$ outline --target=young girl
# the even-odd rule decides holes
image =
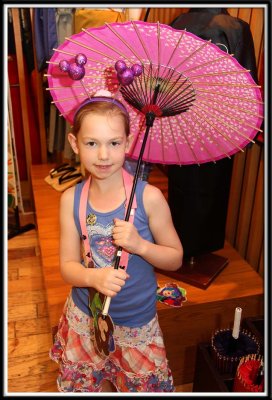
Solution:
[[[50,351],[51,358],[59,363],[58,389],[64,392],[174,392],[172,375],[168,365],[163,339],[156,312],[156,293],[157,285],[154,267],[166,270],[176,270],[181,266],[183,253],[182,246],[173,225],[168,205],[161,191],[144,181],[138,180],[135,194],[137,205],[133,223],[124,221],[125,217],[126,189],[123,177],[123,164],[131,139],[129,135],[129,116],[122,103],[109,97],[102,96],[89,99],[75,112],[73,131],[68,137],[74,152],[79,155],[85,169],[91,176],[85,220],[80,222],[80,199],[84,181],[62,193],[60,212],[60,266],[63,279],[73,287],[64,307],[53,346]],[[96,351],[93,343],[94,335],[93,319],[88,304],[89,287],[111,298],[109,313],[115,325],[113,336],[116,349],[106,357],[101,357]],[[85,268],[82,258],[81,243],[82,236],[81,223],[86,224],[94,268]],[[119,245],[129,254],[127,269],[113,269],[116,250]]]

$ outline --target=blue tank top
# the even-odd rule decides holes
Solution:
[[[149,322],[156,315],[156,298],[157,282],[153,266],[142,258],[136,255],[129,254],[129,259],[127,268],[127,272],[130,276],[121,290],[116,296],[111,299],[109,313],[114,323],[117,325],[132,327],[139,327]],[[110,212],[104,213],[98,212],[92,209],[88,202],[86,213],[86,217],[91,213],[96,214],[96,221],[94,225],[87,225],[87,230],[92,252],[92,257],[95,267],[99,268],[107,266],[113,266],[117,247],[113,245],[112,240],[113,218],[125,219],[125,203],[121,204],[118,208]],[[143,192],[147,182],[139,180],[137,183],[136,192],[137,207],[134,219],[134,224],[141,236],[150,242],[154,242],[154,240],[148,224],[148,220],[143,203]],[[72,297],[76,305],[87,315],[91,315],[88,305],[88,288],[72,287]],[[82,236],[79,219],[79,204],[81,192],[85,181],[76,185],[75,189],[74,208],[74,218],[80,236]]]

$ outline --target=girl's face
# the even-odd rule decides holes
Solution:
[[[101,179],[111,176],[122,167],[125,159],[125,153],[128,149],[130,144],[130,138],[127,138],[122,117],[118,115],[110,115],[108,114],[102,115],[95,113],[90,113],[84,117],[79,131],[76,138],[71,132],[68,136],[69,141],[75,153],[80,155],[80,160],[93,177]]]

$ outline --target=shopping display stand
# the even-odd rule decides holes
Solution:
[[[211,344],[207,342],[207,343],[198,343],[195,364],[195,369],[193,381],[193,392],[197,392],[201,393],[206,392],[232,392],[236,373],[236,371],[229,373],[221,373],[217,367],[212,353]],[[243,319],[241,324],[242,328],[247,330],[257,339],[260,344],[260,355],[263,355],[264,331],[264,320],[263,316],[257,316],[255,317],[248,317]]]

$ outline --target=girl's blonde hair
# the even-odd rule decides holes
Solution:
[[[115,99],[98,97],[94,97],[84,102],[76,112],[74,117],[73,128],[73,134],[76,136],[80,129],[84,118],[91,113],[102,115],[107,115],[110,117],[120,116],[123,120],[125,129],[126,136],[129,136],[130,130],[130,124],[129,115],[126,109],[121,102]]]

